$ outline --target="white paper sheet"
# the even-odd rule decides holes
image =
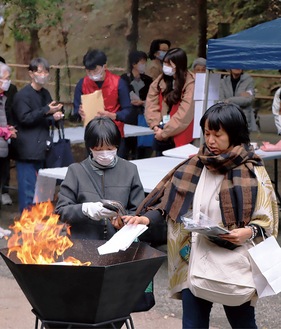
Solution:
[[[104,244],[99,247],[98,250],[99,254],[101,255],[118,252],[120,250],[125,251],[135,240],[135,239],[148,229],[149,228],[145,225],[141,224],[135,225],[130,225],[125,225],[108,241]]]
[[[216,74],[212,73],[209,76],[209,82],[208,97],[208,101],[218,101],[219,99],[219,95],[220,81],[221,77],[220,74]],[[205,94],[205,84],[206,74],[204,73],[198,73],[196,74],[195,85],[194,96],[194,100],[204,100]]]

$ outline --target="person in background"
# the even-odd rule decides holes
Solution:
[[[13,102],[14,97],[17,92],[17,87],[13,84],[11,82],[10,78],[11,74],[11,70],[8,66],[6,73],[6,78],[3,78],[3,75],[0,75],[0,82],[2,79],[2,86],[0,86],[0,95],[5,96],[5,106],[6,118],[8,125],[12,126],[11,114],[11,110]],[[2,195],[1,199],[2,205],[10,205],[12,204],[12,200],[9,194],[10,174],[10,164],[11,152],[10,143],[9,145],[9,153],[4,165],[5,167],[6,165],[5,173],[6,171],[6,177],[2,183]],[[2,63],[6,64],[5,60],[4,58],[0,56],[0,63]],[[4,86],[3,84],[4,81]]]
[[[81,103],[81,95],[92,93],[97,90],[101,90],[103,95],[104,107],[98,111],[98,115],[110,117],[117,125],[121,134],[121,142],[118,151],[118,155],[124,159],[126,156],[126,147],[124,137],[124,123],[131,123],[133,119],[132,108],[127,83],[117,75],[110,72],[107,68],[107,58],[104,52],[97,50],[90,50],[83,56],[83,63],[85,67],[87,75],[84,78],[80,79],[75,88],[74,99],[74,115],[79,114],[84,121],[85,115]]]
[[[9,167],[6,163],[9,161],[8,154],[9,151],[8,146],[8,140],[12,138],[17,138],[17,131],[14,126],[8,125],[6,114],[5,105],[7,98],[4,93],[6,91],[9,89],[10,81],[10,77],[11,71],[10,67],[3,63],[0,63],[0,196],[1,194],[0,204],[7,204],[7,202],[5,203],[1,192],[3,191],[3,186],[7,180],[9,173]]]
[[[281,88],[278,88],[275,93],[272,105],[272,111],[274,118],[275,125],[277,130],[277,134],[280,135],[281,135],[281,100],[280,102],[281,96]]]
[[[199,73],[205,73],[206,71],[206,59],[202,57],[198,57],[200,58],[196,58],[193,62],[192,67],[192,71],[194,74]]]
[[[25,208],[29,208],[33,203],[36,181],[38,170],[44,167],[44,162],[46,157],[47,145],[47,141],[49,138],[49,126],[55,121],[62,119],[63,113],[61,112],[62,104],[53,101],[49,91],[44,86],[49,82],[49,65],[46,59],[42,58],[35,58],[31,60],[28,68],[29,76],[32,82],[17,92],[14,98],[14,104],[12,110],[12,119],[17,130],[17,138],[12,141],[13,149],[15,153],[18,187],[19,209],[21,213]]]
[[[133,51],[128,55],[129,72],[120,76],[127,82],[130,92],[130,97],[134,115],[133,124],[141,126],[148,127],[144,117],[144,112],[145,102],[149,88],[149,87],[152,82],[152,78],[144,73],[146,68],[147,60],[147,55],[142,51]],[[141,158],[150,157],[152,153],[152,147],[153,135],[149,136],[145,136],[135,137],[126,138],[127,153],[130,149],[132,154],[131,158]]]
[[[221,79],[220,88],[220,93],[219,97],[221,101],[234,103],[238,105],[244,112],[246,116],[249,130],[251,131],[256,130],[256,127],[254,113],[252,106],[253,101],[255,93],[254,88],[254,81],[252,77],[248,74],[244,73],[242,69],[230,69],[230,75],[226,75]]]
[[[163,60],[163,72],[151,85],[147,97],[145,111],[145,118],[150,128],[153,129],[155,138],[154,143],[154,147],[157,156],[161,155],[164,150],[190,143],[193,139],[192,135],[193,131],[194,105],[193,97],[195,81],[192,73],[187,70],[188,60],[185,51],[180,48],[173,48],[168,51]]]
[[[71,234],[72,238],[97,239],[101,240],[110,238],[115,232],[114,227],[119,228],[116,212],[103,208],[102,199],[112,200],[120,202],[129,214],[134,214],[139,204],[144,198],[144,193],[136,165],[128,161],[117,156],[117,150],[121,140],[121,135],[115,123],[109,117],[96,117],[87,124],[84,137],[86,149],[90,151],[90,156],[80,163],[75,163],[70,165],[65,178],[60,187],[55,212],[60,215],[60,220],[71,225]]]
[[[170,48],[172,43],[168,40],[164,39],[156,39],[151,42],[150,49],[148,55],[148,56],[150,60],[147,65],[145,73],[149,76],[154,80],[163,72],[162,67],[162,65],[163,59],[167,52]]]
[[[235,104],[227,103],[219,103],[210,107],[201,118],[200,125],[204,135],[205,141],[199,150],[198,154],[180,164],[166,176],[146,198],[138,208],[136,216],[124,216],[123,221],[127,224],[138,224],[153,225],[164,220],[168,222],[168,264],[170,292],[173,298],[182,299],[183,315],[182,329],[209,328],[209,318],[213,302],[195,296],[192,292],[188,277],[189,266],[189,255],[182,259],[180,252],[187,247],[191,250],[191,258],[199,240],[204,238],[203,234],[190,233],[185,229],[180,217],[190,211],[195,215],[201,211],[213,220],[213,224],[227,228],[231,233],[220,235],[220,239],[237,247],[246,243],[249,239],[257,242],[256,238],[263,234],[277,236],[278,230],[278,209],[276,197],[270,180],[262,161],[251,146],[245,114]],[[255,310],[250,301],[238,306],[224,306],[225,313],[232,328],[257,328],[255,321]],[[222,257],[220,266],[226,260]],[[241,267],[241,276],[245,270]],[[228,252],[227,248],[220,247]]]

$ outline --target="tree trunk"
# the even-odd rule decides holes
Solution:
[[[128,30],[127,35],[126,33],[126,38],[128,42],[128,54],[129,52],[137,50],[138,39],[139,37],[138,31],[138,27],[139,11],[138,13],[139,5],[139,0],[130,0],[131,2],[131,9],[129,17]]]
[[[202,57],[206,58],[206,54],[207,36],[207,0],[199,0],[197,1],[198,19],[198,57]]]
[[[15,52],[16,63],[19,64],[29,64],[29,63],[34,57],[38,56],[38,54],[40,47],[38,35],[38,31],[33,29],[30,33],[30,41],[15,41]],[[16,79],[21,80],[26,80],[27,78],[27,68],[17,68],[16,71]]]

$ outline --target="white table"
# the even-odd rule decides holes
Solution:
[[[64,129],[65,134],[65,138],[70,139],[71,143],[73,144],[80,143],[84,143],[84,137],[85,127],[81,126],[76,126],[78,127],[69,127]],[[134,125],[125,124],[124,127],[124,132],[125,138],[130,137],[149,135],[150,135],[154,134],[153,130],[147,127],[143,127]],[[55,129],[54,141],[58,141],[58,131],[59,130]]]
[[[155,157],[129,161],[136,164],[144,190],[147,193],[151,192],[160,180],[171,170],[176,166],[184,160],[184,159],[161,156],[163,157]]]
[[[190,156],[198,153],[199,148],[191,144],[188,144],[181,146],[170,149],[163,152],[163,154],[164,156],[177,158],[186,159]]]
[[[137,166],[141,181],[145,192],[149,193],[166,174],[183,160],[179,158],[175,158],[162,156],[163,157],[156,157],[144,159],[134,160],[130,161]],[[63,180],[65,177],[67,171],[67,167],[63,167],[61,168],[54,168],[40,169],[38,173],[35,191],[34,202],[40,202],[47,201],[49,198],[52,202],[54,196],[56,184],[57,179]]]

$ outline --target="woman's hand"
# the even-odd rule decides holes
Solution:
[[[135,225],[140,224],[149,225],[150,223],[150,219],[144,216],[122,216],[122,219],[125,224],[133,224]]]
[[[11,138],[17,138],[17,129],[13,126],[8,126],[8,128],[11,133],[10,139]]]
[[[155,131],[154,129],[154,133],[156,133],[154,135],[156,140],[161,141],[165,140],[164,139],[162,136],[162,129],[158,127],[159,128]]]
[[[119,216],[115,217],[114,217],[110,219],[111,223],[115,228],[119,230],[120,229],[124,226],[124,224],[123,219]]]
[[[241,245],[245,243],[248,239],[250,239],[252,235],[252,231],[251,228],[245,227],[247,228],[242,228],[234,229],[228,234],[219,235],[219,237],[232,243],[237,245]]]

